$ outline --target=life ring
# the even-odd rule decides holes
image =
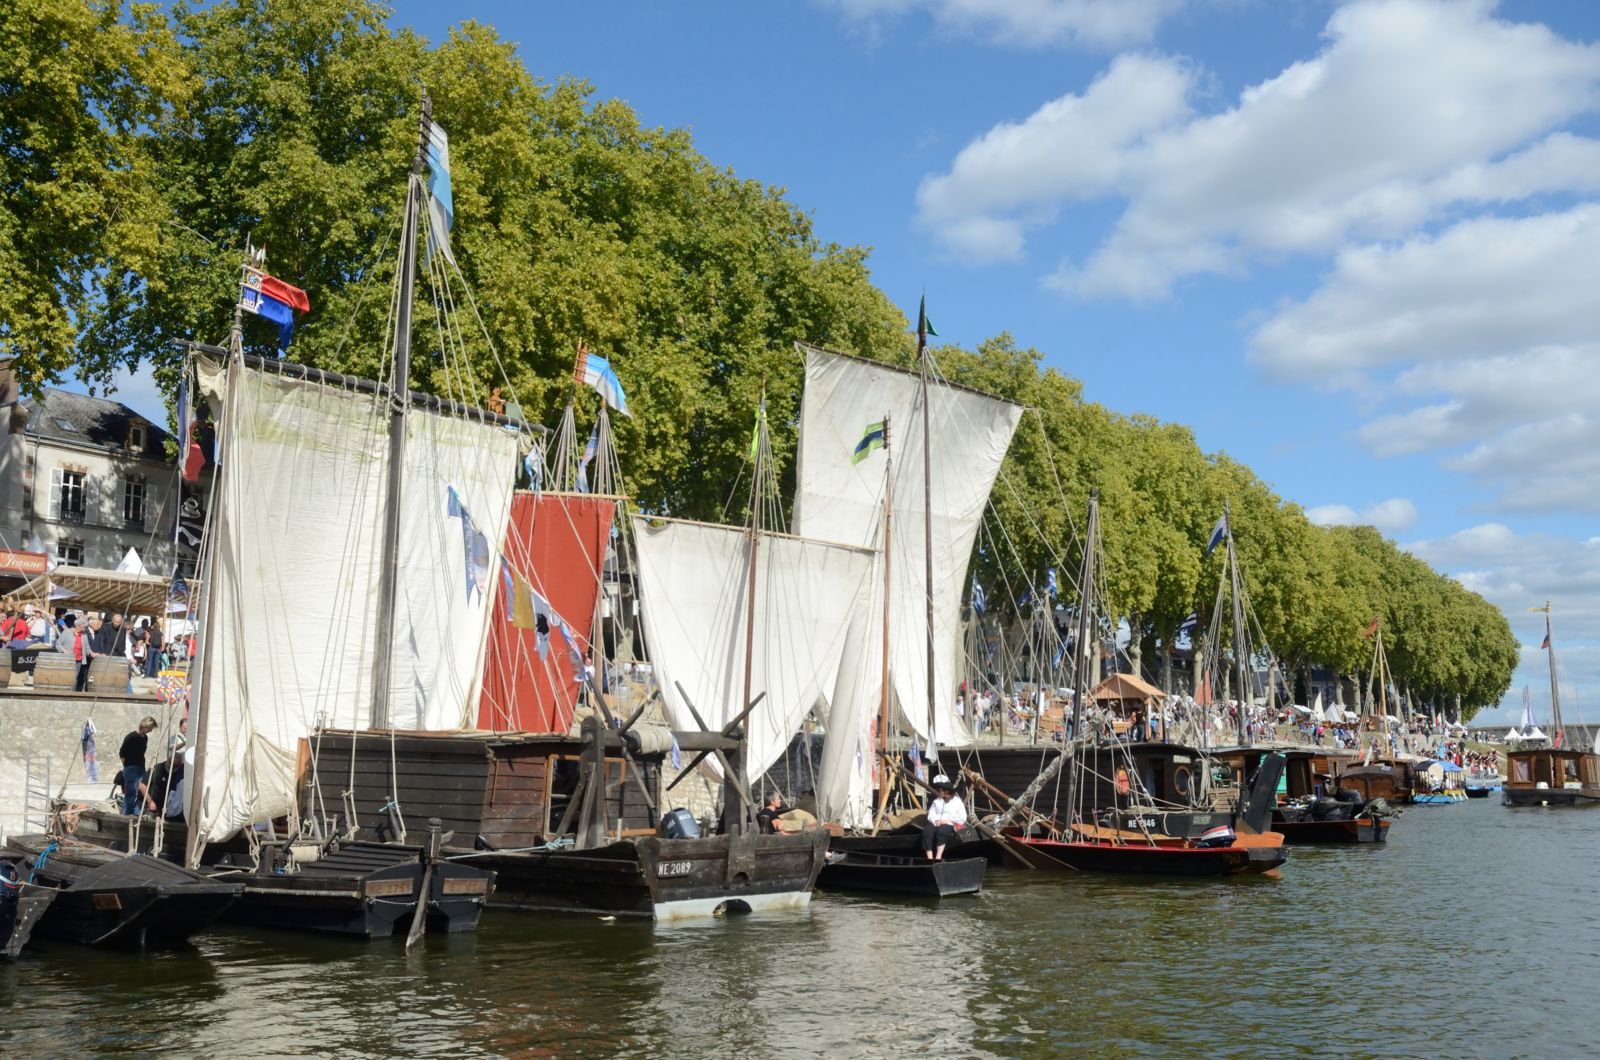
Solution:
[[[1119,796],[1126,796],[1130,793],[1131,787],[1129,777],[1126,769],[1120,768],[1115,773],[1114,784],[1116,792]]]
[[[1190,786],[1192,775],[1189,766],[1179,766],[1174,770],[1173,779],[1174,789],[1178,795],[1187,798],[1190,793]]]

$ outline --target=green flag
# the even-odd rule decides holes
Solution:
[[[869,456],[876,449],[883,447],[886,443],[886,434],[885,423],[880,421],[867,426],[860,440],[854,448],[851,460],[852,464],[858,464]]]
[[[752,463],[756,461],[759,449],[759,442],[762,422],[764,415],[764,399],[758,407],[752,433],[749,452],[749,458]]]
[[[919,302],[919,316],[917,330],[919,350],[927,345],[927,337],[931,335],[937,338],[938,334],[927,317],[925,310],[925,294]]]

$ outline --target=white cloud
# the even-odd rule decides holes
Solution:
[[[1477,218],[1394,244],[1361,246],[1342,253],[1320,289],[1301,302],[1285,306],[1253,333],[1252,358],[1276,378],[1361,387],[1372,415],[1356,436],[1381,457],[1438,451],[1446,467],[1467,474],[1494,493],[1501,507],[1525,510],[1600,510],[1600,374],[1595,371],[1600,345],[1594,338],[1593,293],[1600,285],[1600,205],[1589,204],[1550,214],[1518,218]]]
[[[1031,49],[1064,45],[1094,48],[1112,48],[1145,42],[1152,38],[1161,23],[1184,6],[1187,0],[828,0],[856,24],[877,35],[883,35],[886,23],[920,10],[927,13],[945,33],[976,36],[998,44]]]
[[[1128,206],[1102,245],[1084,263],[1064,263],[1049,280],[1050,286],[1082,296],[1160,297],[1187,274],[1240,270],[1258,256],[1335,251],[1347,238],[1398,238],[1455,205],[1519,201],[1536,193],[1600,187],[1600,144],[1559,131],[1563,123],[1594,108],[1600,88],[1600,48],[1565,41],[1540,25],[1515,25],[1492,17],[1489,0],[1372,0],[1339,6],[1328,21],[1323,52],[1243,91],[1232,109],[1198,116],[1187,111],[1200,80],[1177,60],[1143,58],[1138,70],[1164,73],[1159,110],[1089,105],[1126,55],[1082,95],[1067,95],[1045,105],[1024,123],[999,125],[959,154],[949,173],[928,178],[919,197],[919,220],[935,229],[966,217],[1011,218],[1019,234],[1052,222],[1060,205],[1087,196],[1125,196]]]
[[[1371,505],[1359,513],[1352,507],[1342,504],[1323,505],[1310,508],[1305,512],[1309,521],[1317,525],[1369,525],[1386,534],[1400,533],[1415,525],[1418,519],[1418,513],[1413,503],[1406,498],[1391,498]]]
[[[1341,252],[1323,286],[1306,300],[1281,310],[1252,336],[1254,358],[1277,378],[1311,379],[1398,363],[1460,360],[1584,342],[1593,337],[1593,292],[1600,283],[1600,205],[1586,204],[1562,212],[1521,218],[1483,217],[1460,222],[1435,235],[1421,234],[1397,243],[1360,245]]]
[[[1445,537],[1408,544],[1404,547],[1430,564],[1455,576],[1461,583],[1503,609],[1522,646],[1522,657],[1512,688],[1496,718],[1507,723],[1520,708],[1522,685],[1531,687],[1536,708],[1548,702],[1548,658],[1538,649],[1544,633],[1544,616],[1528,610],[1551,601],[1564,710],[1568,721],[1600,722],[1600,712],[1592,705],[1600,701],[1600,537],[1577,539],[1547,534],[1520,534],[1501,523],[1485,523]]]
[[[1125,179],[1130,146],[1186,117],[1193,72],[1178,61],[1126,54],[1117,58],[1081,95],[1069,95],[1046,104],[1019,123],[1002,123],[960,151],[947,174],[925,178],[918,190],[919,221],[954,251],[980,261],[1018,258],[1022,253],[1024,228],[1049,222],[1062,200],[1101,196]]]

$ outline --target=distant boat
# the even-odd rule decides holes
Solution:
[[[1502,804],[1511,807],[1546,806],[1591,806],[1600,804],[1600,732],[1596,735],[1594,747],[1571,747],[1562,721],[1550,602],[1541,607],[1533,609],[1544,613],[1546,631],[1543,645],[1548,657],[1551,697],[1551,735],[1546,739],[1533,723],[1530,706],[1525,706],[1522,735],[1517,747],[1507,752],[1506,778],[1502,788]],[[1530,729],[1539,735],[1529,736]]]
[[[1200,749],[1161,743],[1125,744],[1084,733],[1083,705],[1088,697],[1087,648],[1103,634],[1095,609],[1099,540],[1098,494],[1091,492],[1085,533],[1074,644],[1081,646],[1074,661],[1073,733],[1080,734],[993,823],[1006,834],[1008,859],[1035,869],[1151,875],[1231,875],[1272,872],[1286,861],[1285,836],[1269,829],[1273,802],[1285,760],[1280,753],[1262,751],[1253,778],[1241,779],[1237,801],[1228,809],[1216,810],[1210,792],[1211,759]],[[1066,775],[1065,799],[1040,805],[1044,787],[1064,768]]]

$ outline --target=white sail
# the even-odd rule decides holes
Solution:
[[[366,728],[371,721],[383,511],[389,413],[385,401],[374,395],[236,365],[226,370],[201,362],[202,387],[228,409],[207,544],[213,555],[205,602],[204,673],[194,695],[203,695],[205,772],[200,824],[207,841],[223,840],[243,826],[292,812],[300,741],[319,727]],[[516,435],[491,425],[415,410],[409,413],[389,716],[395,728],[454,729],[466,726],[474,713],[493,585],[468,581],[468,549],[460,515],[451,515],[450,488],[485,536],[488,557],[498,557],[505,531],[516,457]]]
[[[1524,687],[1524,692],[1522,712],[1517,727],[1527,732],[1536,726],[1531,699],[1528,688]]]
[[[1022,412],[1021,406],[955,386],[930,382],[931,504],[925,504],[921,382],[917,374],[808,347],[797,466],[795,527],[803,536],[880,547],[885,483],[881,456],[852,464],[852,454],[866,427],[889,416],[894,480],[890,596],[890,674],[901,723],[939,746],[966,746],[972,739],[954,704],[955,674],[960,635],[960,609],[974,543],[990,493]],[[932,508],[934,707],[931,729],[928,705],[925,512]],[[863,661],[873,685],[862,689],[858,709],[876,710],[880,652],[876,633],[866,633],[872,647]],[[880,624],[875,618],[864,629],[875,630]]]
[[[718,730],[743,711],[750,538],[746,529],[640,516],[635,518],[641,603],[648,653],[656,671],[668,717],[675,728],[697,731],[698,725],[677,687],[680,683],[702,720]],[[809,710],[833,690],[851,616],[864,606],[871,550],[764,532],[757,548],[754,650],[751,654],[751,697],[766,693],[746,722],[745,780],[752,783],[781,756]]]

